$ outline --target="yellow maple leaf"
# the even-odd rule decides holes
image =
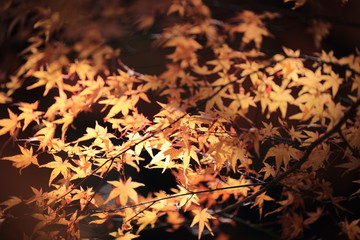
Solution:
[[[123,116],[127,116],[129,114],[129,110],[133,108],[134,103],[131,100],[131,99],[126,96],[122,96],[119,98],[111,98],[99,101],[100,104],[112,105],[112,106],[108,114],[105,118],[105,119],[109,119],[121,112]]]
[[[115,237],[115,239],[113,240],[129,240],[139,237],[139,235],[135,235],[129,232],[123,233],[123,232],[119,227],[117,232],[113,232],[109,233],[109,235]]]
[[[33,111],[36,110],[38,107],[39,101],[37,101],[33,103],[29,103],[21,102],[18,104],[19,108],[22,112],[18,117],[18,120],[24,120],[24,122],[22,130],[26,129],[29,124],[33,121],[35,121],[38,125],[39,123],[39,116],[40,116],[44,113],[41,111]]]
[[[199,224],[199,228],[198,239],[200,239],[200,238],[205,226],[207,226],[206,227],[212,235],[214,235],[210,226],[209,219],[216,219],[207,212],[207,208],[205,208],[201,210],[199,209],[193,210],[193,212],[195,215],[195,216],[190,226],[191,227],[198,223]]]
[[[136,191],[134,189],[139,187],[141,186],[145,186],[143,183],[133,182],[131,177],[124,183],[122,180],[118,181],[108,181],[108,183],[114,186],[114,187],[111,191],[107,200],[106,200],[104,204],[108,203],[111,200],[117,197],[119,197],[120,203],[121,205],[125,206],[130,198],[133,202],[138,203],[138,195]]]
[[[269,157],[274,156],[275,157],[276,165],[276,171],[278,172],[282,164],[284,164],[285,168],[287,168],[289,161],[292,159],[298,160],[300,157],[300,151],[292,147],[285,144],[281,143],[270,148],[265,157],[265,159]]]
[[[185,188],[179,185],[178,186],[179,190],[175,189],[171,189],[175,192],[176,192],[176,195],[180,195],[181,199],[177,206],[180,207],[186,206],[184,207],[184,211],[186,211],[190,206],[193,203],[197,205],[199,205],[198,199],[199,200],[198,196],[195,194],[188,194],[191,192]]]
[[[63,141],[65,138],[65,134],[69,126],[73,123],[74,119],[74,114],[70,112],[71,113],[65,113],[62,118],[56,120],[52,123],[61,124],[63,124],[61,129],[62,133],[61,138]]]
[[[63,76],[61,70],[57,65],[58,64],[51,64],[49,65],[48,65],[46,70],[42,69],[39,71],[34,72],[33,75],[34,77],[39,78],[37,82],[31,85],[26,88],[28,90],[36,88],[41,86],[45,86],[45,90],[42,96],[46,96],[49,92],[50,90],[56,86],[60,87],[58,88],[63,88]]]
[[[42,167],[53,168],[49,180],[49,186],[50,186],[53,180],[60,174],[62,174],[65,179],[67,179],[69,175],[69,171],[72,167],[72,166],[68,161],[68,160],[63,161],[61,157],[54,155],[53,154],[55,161],[52,161],[46,164],[41,166]]]
[[[22,154],[15,155],[2,158],[4,160],[8,160],[13,162],[12,165],[17,168],[20,168],[20,175],[22,170],[23,169],[27,167],[31,164],[34,164],[39,166],[37,158],[37,154],[35,155],[33,155],[33,150],[31,146],[30,149],[27,149],[21,146],[19,146],[20,150]]]
[[[3,135],[7,133],[8,131],[11,136],[15,136],[15,130],[19,127],[20,127],[18,116],[15,114],[9,109],[7,109],[9,114],[9,118],[7,119],[0,119],[0,126],[2,127],[0,130],[0,135]]]
[[[151,224],[152,229],[153,228],[158,218],[157,216],[157,212],[146,210],[140,215],[140,216],[137,221],[138,222],[136,223],[140,225],[138,231],[137,229],[137,233],[138,233],[142,230],[148,225]]]
[[[41,129],[35,134],[36,138],[36,139],[40,141],[39,150],[45,150],[46,147],[52,145],[50,144],[53,138],[55,133],[56,125],[51,122],[50,122],[43,120],[43,122],[45,125],[45,127]]]

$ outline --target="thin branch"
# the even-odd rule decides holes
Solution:
[[[131,76],[143,77],[143,74],[135,71],[133,70],[125,64],[123,63],[121,59],[118,59],[118,64],[127,71],[127,73]]]
[[[124,223],[126,223],[130,221],[136,217],[137,216],[144,212],[144,211],[148,209],[154,204],[156,203],[154,202],[151,203],[147,206],[138,212],[133,216],[126,220]]]
[[[111,213],[123,210],[129,208],[133,208],[144,205],[164,200],[180,197],[191,195],[207,193],[223,190],[238,188],[255,186],[264,185],[267,183],[253,183],[251,184],[239,185],[224,187],[220,188],[210,189],[198,191],[190,191],[186,193],[178,194],[171,195],[166,197],[155,199],[148,201],[136,204],[124,206],[119,208],[107,210],[100,210],[96,209],[88,210],[88,212],[98,213],[101,212],[107,212]]]
[[[286,177],[290,174],[294,172],[301,167],[301,165],[307,161],[313,149],[339,130],[344,123],[352,116],[356,109],[360,104],[360,99],[353,104],[339,121],[336,125],[334,125],[331,129],[309,145],[305,151],[303,156],[299,160],[299,161],[286,171],[281,174],[269,182],[261,189],[255,193],[239,201],[220,210],[215,213],[216,214],[233,210],[238,207],[243,205],[248,202],[253,200],[258,196],[270,189],[273,186],[277,184]]]

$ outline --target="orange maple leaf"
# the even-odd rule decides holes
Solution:
[[[15,196],[11,196],[8,200],[1,202],[0,205],[7,206],[1,211],[5,211],[12,207],[21,203],[22,201],[21,199]]]
[[[264,193],[260,194],[260,195],[256,197],[255,201],[252,207],[258,206],[260,215],[261,218],[262,215],[263,208],[264,204],[264,201],[273,201],[275,200],[271,197],[267,195],[264,194],[266,193]]]

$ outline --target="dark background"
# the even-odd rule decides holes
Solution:
[[[301,49],[302,53],[311,55],[318,50],[314,45],[313,36],[306,31],[312,19],[319,19],[329,21],[332,25],[330,34],[324,39],[322,47],[325,51],[333,50],[336,56],[343,56],[353,52],[360,42],[360,1],[352,0],[345,4],[335,0],[328,0],[310,1],[304,6],[294,11],[290,9],[294,3],[283,3],[282,1],[270,0],[244,1],[204,1],[211,9],[214,18],[222,20],[230,18],[237,12],[247,9],[257,12],[270,11],[281,13],[282,17],[269,22],[268,28],[274,37],[265,39],[262,50],[266,53],[272,54],[281,51],[281,45],[294,49]],[[121,49],[121,58],[124,63],[139,72],[146,74],[160,74],[164,69],[166,50],[154,47],[152,43],[152,34],[159,33],[162,26],[161,22],[157,22],[153,27],[140,33],[132,30],[133,26],[120,27],[115,24],[104,25],[104,37],[111,46]],[[6,17],[7,12],[2,12],[0,18],[1,23],[0,32],[0,82],[5,83],[16,70],[22,62],[19,52],[27,46],[27,39],[31,32],[31,14],[24,18],[24,27],[17,26],[9,33],[5,34],[9,25],[9,21]],[[19,196],[25,199],[29,198],[32,192],[29,186],[46,189],[48,178],[50,173],[48,169],[31,166],[23,170],[22,174],[7,161],[0,161],[0,202],[6,200],[11,196]],[[278,229],[269,229],[276,237],[260,231],[277,219],[270,217],[260,222],[257,210],[248,208],[241,208],[238,215],[243,220],[243,224],[222,223],[214,227],[218,240],[229,239],[276,239]],[[22,205],[14,209],[14,216],[23,216],[23,218],[8,219],[0,225],[0,239],[21,239],[23,230],[28,231],[35,225],[31,217],[26,214],[32,210]],[[146,188],[139,188],[141,193],[145,195],[148,191],[167,190],[176,185],[171,173],[160,174],[161,171],[142,170],[140,175],[129,167],[126,171],[136,181],[146,183]],[[175,233],[166,232],[164,227],[160,226],[154,230],[144,230],[139,239],[197,239],[197,233],[187,226],[182,227]],[[304,239],[337,239],[341,237],[337,235],[339,229],[329,228],[330,219],[322,218],[314,225],[313,230],[306,232]],[[83,134],[87,126],[93,127],[95,119],[101,121],[102,116],[95,116],[86,113],[80,114],[75,123],[77,130],[69,132],[75,138]],[[124,1],[129,7],[134,6],[131,11],[130,19],[135,19],[147,13],[158,1]],[[23,87],[13,95],[14,102],[22,101],[27,102],[33,102],[42,96],[43,89],[36,89],[25,92]],[[0,136],[1,157],[17,154],[16,142],[12,142],[7,136]],[[54,11],[77,11],[76,6],[80,1],[73,3],[68,2],[64,4],[48,3],[39,0],[39,4],[50,4]],[[140,108],[149,118],[158,111],[158,107],[144,103]],[[354,185],[341,185],[341,179],[335,186],[339,194],[354,192]],[[6,105],[0,105],[0,118],[7,117]],[[99,1],[87,1],[93,8],[101,7]],[[109,174],[108,180],[118,179],[116,174]],[[87,185],[96,185],[97,181],[91,178]],[[340,176],[348,183],[351,176]],[[351,202],[349,206],[352,210],[357,203]],[[211,239],[210,235],[205,234],[202,239]],[[51,103],[52,99],[51,93],[46,98]],[[23,132],[20,137],[27,137],[28,132]],[[335,178],[339,178],[338,173],[333,173]],[[273,195],[278,194],[275,188]],[[265,208],[271,209],[271,204]],[[16,8],[16,0],[13,7]]]

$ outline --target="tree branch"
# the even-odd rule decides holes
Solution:
[[[144,205],[148,204],[152,204],[156,202],[169,199],[191,195],[207,193],[223,190],[238,188],[244,187],[248,187],[261,185],[265,185],[267,183],[263,182],[265,183],[256,183],[241,185],[231,186],[219,188],[203,190],[199,191],[190,191],[186,193],[171,195],[166,197],[155,199],[148,201],[136,204],[124,206],[122,207],[109,210],[100,210],[96,209],[88,210],[88,212],[96,213],[103,212],[108,212],[110,213],[119,211],[123,210],[127,208],[133,208]]]
[[[243,205],[248,202],[253,200],[258,196],[270,189],[273,186],[277,184],[286,177],[290,174],[294,172],[301,167],[301,165],[307,161],[313,149],[320,144],[325,140],[335,133],[339,131],[341,127],[352,115],[356,109],[360,104],[360,99],[353,104],[339,121],[335,126],[331,129],[309,145],[305,151],[303,156],[299,160],[299,161],[286,171],[281,174],[269,182],[261,189],[255,193],[239,201],[220,210],[214,213],[217,214],[233,210],[238,207]]]

